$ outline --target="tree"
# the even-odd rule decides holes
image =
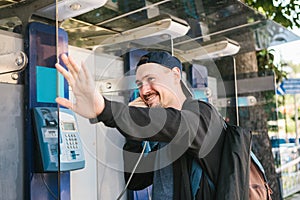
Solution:
[[[265,15],[267,18],[272,20],[278,23],[287,28],[292,28],[296,27],[300,28],[300,11],[299,13],[300,2],[297,0],[271,0],[273,1],[267,0],[245,0],[244,2],[251,7]]]
[[[300,13],[298,12],[299,8],[299,1],[293,0],[271,0],[273,1],[265,0],[241,0],[246,4],[264,15],[269,19],[274,21],[289,29],[296,27],[300,28]],[[256,52],[257,65],[257,71],[268,69],[271,69],[275,72],[277,83],[287,76],[282,70],[273,64],[273,57],[272,52],[267,50],[263,50],[259,52]],[[265,159],[263,155],[259,155],[260,158],[265,166],[265,169],[271,180],[270,181],[274,192],[271,199],[280,199],[279,185],[275,182],[280,174],[275,173],[273,163]],[[254,137],[254,146],[258,149],[257,153],[262,152],[267,155],[270,153],[266,153],[271,150],[267,148],[268,144],[267,145],[268,134],[264,131],[266,124],[265,122],[259,125],[256,125],[256,128],[261,128],[262,131]],[[258,114],[262,115],[268,113],[265,111],[259,111],[257,107],[251,110],[252,114]],[[255,118],[250,121],[260,120],[259,118]],[[263,117],[261,120],[264,121]],[[255,66],[253,65],[253,66],[255,70]]]
[[[280,63],[276,65],[274,62],[274,53],[273,55],[274,50],[273,49],[269,50],[268,49],[264,49],[262,50],[257,52],[256,55],[257,57],[258,71],[272,70],[275,74],[277,83],[281,82],[283,79],[287,78],[287,72],[282,70],[283,63]]]

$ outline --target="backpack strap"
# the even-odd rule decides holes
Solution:
[[[190,182],[191,186],[192,194],[193,199],[195,199],[197,192],[200,187],[201,178],[202,178],[203,171],[201,167],[198,162],[197,163],[195,159],[193,159],[192,164],[190,176]]]
[[[205,171],[204,171],[199,163],[196,159],[193,159],[192,164],[190,176],[190,180],[192,188],[192,191],[193,199],[195,199],[197,192],[200,187],[201,179],[202,179],[202,175],[204,175],[208,182],[209,186],[210,189],[214,191],[215,191],[215,186],[211,179],[210,178]]]
[[[190,194],[185,194],[189,196],[185,199],[191,199],[195,200],[197,193],[200,188],[200,185],[203,173],[209,184],[209,188],[214,191],[215,191],[215,186],[214,184],[209,177],[202,168],[198,161],[196,159],[192,159],[192,163],[191,170],[189,171],[187,168],[187,158],[184,156],[183,156],[180,161],[182,170],[183,172],[183,181],[185,189],[185,191],[190,191]],[[187,172],[191,172],[190,173],[189,177]]]
[[[264,177],[265,181],[267,181],[267,180],[264,169],[262,165],[258,159],[252,151],[251,150],[250,154],[252,161],[257,165],[259,169],[262,173]]]
[[[192,158],[193,159],[186,158],[186,156],[185,155],[180,158],[180,163],[182,171],[182,178],[183,184],[185,188],[185,191],[189,191],[189,194],[185,194],[188,195],[185,199],[190,199],[195,200],[196,198],[197,193],[200,188],[200,186],[201,180],[203,176],[207,179],[209,187],[212,191],[215,191],[216,189],[214,184],[210,178],[205,172],[202,168],[200,164],[196,159]],[[189,170],[187,166],[191,166]],[[188,159],[190,164],[187,163]]]
[[[267,199],[268,200],[272,200],[271,195],[273,192],[268,183],[268,182],[264,169],[262,165],[258,159],[252,151],[250,151],[251,161],[257,166],[259,171],[260,171],[262,176],[263,176],[264,182],[264,186],[266,187]]]
[[[183,186],[185,189],[184,188],[185,194],[185,199],[192,199],[191,196],[191,187],[190,180],[188,174],[189,171],[187,165],[187,160],[186,155],[183,155],[180,159],[180,163],[182,172],[182,176]]]

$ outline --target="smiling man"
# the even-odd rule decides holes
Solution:
[[[212,120],[216,122],[213,129],[216,129],[215,139],[210,148],[207,148],[206,154],[211,151],[219,139],[223,129],[223,121],[211,105],[201,102],[201,106],[191,99],[191,93],[181,79],[182,69],[182,63],[175,57],[166,52],[159,51],[155,51],[142,56],[136,67],[136,83],[139,90],[140,97],[130,103],[130,106],[135,106],[140,107],[144,103],[146,107],[176,109],[175,116],[166,117],[174,122],[164,124],[165,128],[170,129],[171,126],[176,127],[171,134],[169,140],[165,140],[163,136],[156,135],[157,139],[150,139],[150,145],[152,148],[152,152],[159,152],[162,149],[167,148],[166,152],[171,156],[163,156],[159,153],[156,153],[155,159],[144,157],[140,164],[140,168],[149,173],[135,173],[128,188],[134,190],[139,190],[153,184],[152,191],[152,200],[164,199],[168,200],[177,199],[210,199],[214,198],[214,192],[210,191],[205,177],[201,191],[196,190],[193,195],[184,189],[186,184],[183,179],[182,174],[186,173],[190,174],[193,156],[186,155],[193,151],[192,148],[198,149],[195,158],[203,157],[199,155],[201,147],[200,137],[204,138],[209,131]],[[126,152],[140,152],[142,147],[141,143],[133,139],[128,141],[124,146],[124,165],[125,171],[130,171],[133,167],[131,163],[135,163]],[[183,110],[188,110],[190,109],[194,111],[184,118],[194,131],[190,130],[187,135],[192,138],[188,143],[176,141],[176,135],[182,135],[181,139],[185,137],[183,132],[176,134],[181,129],[178,125],[183,117],[176,111]],[[218,164],[213,169],[209,169],[210,176],[216,178],[218,173]],[[200,125],[202,130],[196,134],[200,121],[201,117],[197,114],[203,115],[204,124]],[[220,157],[220,148],[212,153],[213,156]],[[143,162],[153,167],[152,172],[143,166]],[[186,146],[186,149],[177,151],[172,149],[181,146]],[[169,160],[173,159],[173,161],[163,165],[161,160]],[[215,162],[215,158],[210,157],[206,163]],[[126,180],[128,180],[130,173],[125,173]],[[174,155],[179,157],[181,159],[174,159]],[[200,144],[195,144],[197,139]],[[186,164],[186,168],[180,166]]]
[[[156,106],[167,107],[172,107],[177,109],[181,109],[181,107],[186,98],[186,97],[181,86],[182,81],[181,78],[181,73],[182,67],[181,63],[177,58],[172,56],[166,52],[151,52],[146,55],[142,57],[137,65],[136,72],[136,83],[140,93],[141,99],[150,107]],[[185,88],[186,92],[189,89]]]
[[[205,102],[193,99],[189,91],[181,80],[182,64],[177,58],[164,51],[155,51],[142,56],[136,68],[136,83],[140,93],[140,97],[133,101],[129,106],[119,102],[111,101],[103,97],[96,88],[93,80],[84,65],[79,66],[69,57],[63,55],[62,59],[69,71],[65,70],[61,65],[56,64],[56,68],[67,80],[72,89],[77,103],[59,97],[55,100],[61,105],[71,109],[84,117],[89,118],[91,123],[103,122],[106,126],[117,128],[122,135],[126,137],[128,141],[124,146],[124,168],[126,180],[132,170],[143,147],[141,141],[150,141],[154,149],[144,156],[131,180],[128,189],[139,190],[153,184],[152,200],[185,200],[196,199],[207,200],[214,199],[218,189],[211,187],[212,183],[217,186],[220,169],[226,168],[220,164],[225,134],[224,120],[213,106]],[[203,168],[203,175],[200,180],[191,175],[199,172],[191,165],[194,161]],[[242,189],[249,186],[240,185],[235,188],[243,188],[236,191],[241,199],[247,199],[249,194]],[[238,199],[229,195],[233,191],[228,191],[229,199]],[[133,151],[135,155],[131,156]]]

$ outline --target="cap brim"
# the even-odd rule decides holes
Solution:
[[[186,97],[193,97],[193,93],[191,91],[184,82],[185,81],[180,80],[182,90]]]

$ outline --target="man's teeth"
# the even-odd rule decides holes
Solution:
[[[155,95],[152,95],[146,99],[149,101],[150,101],[155,98]]]

